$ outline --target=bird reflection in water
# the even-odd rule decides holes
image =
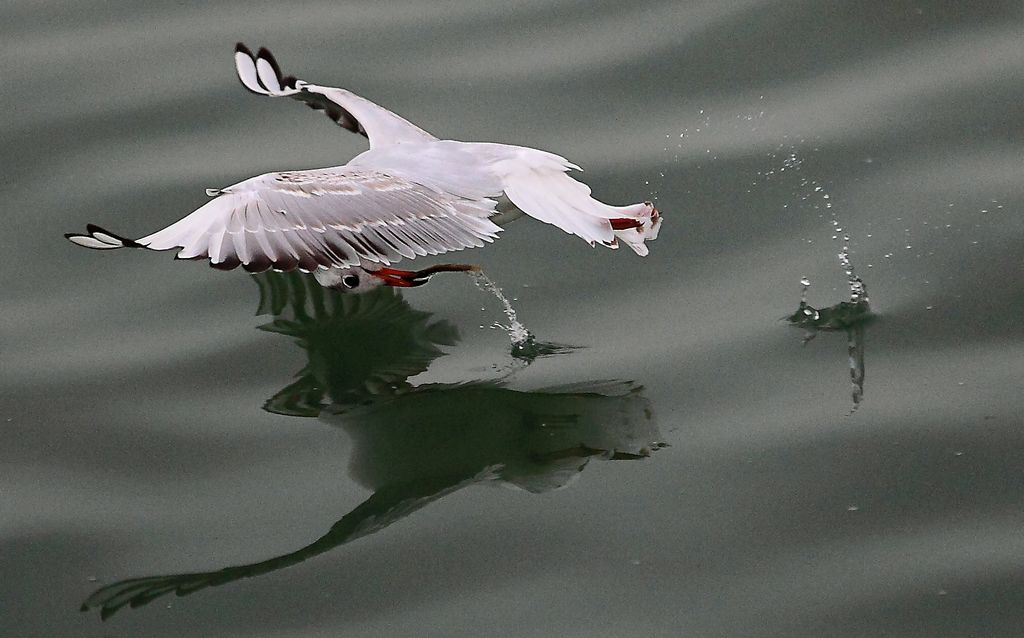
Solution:
[[[864,398],[865,364],[865,327],[875,317],[871,312],[865,284],[848,270],[850,289],[850,301],[843,301],[827,308],[817,309],[807,304],[807,293],[810,283],[806,278],[801,280],[802,292],[800,304],[796,312],[786,318],[789,323],[804,330],[803,343],[805,345],[816,337],[819,331],[833,332],[846,331],[851,385],[851,396],[853,404],[849,414],[857,410]]]
[[[170,592],[180,595],[285,568],[387,527],[428,504],[465,487],[483,483],[497,484],[539,493],[566,487],[593,460],[641,460],[664,445],[641,387],[629,382],[589,382],[522,392],[505,387],[510,378],[452,384],[413,385],[409,380],[460,340],[456,328],[444,321],[432,321],[430,313],[414,310],[399,294],[385,287],[363,295],[344,295],[322,288],[300,273],[265,273],[256,277],[261,291],[260,313],[274,314],[274,320],[260,329],[293,337],[309,358],[298,379],[271,397],[263,406],[268,412],[299,417],[318,417],[344,430],[352,440],[350,476],[374,494],[335,523],[325,535],[296,551],[261,561],[212,571],[135,578],[108,585],[94,592],[82,605],[82,611],[97,607],[104,619],[125,606],[138,607]]]

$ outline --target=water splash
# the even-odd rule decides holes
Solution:
[[[851,303],[867,302],[866,289],[862,279],[857,274],[851,258],[851,235],[840,219],[833,197],[819,181],[802,174],[799,179],[800,192],[799,199],[818,213],[819,218],[827,217],[830,228],[831,241],[840,243],[840,247],[836,255],[846,277]],[[778,178],[787,171],[792,174],[801,170],[806,161],[793,145],[780,144],[776,152],[769,153],[769,157],[776,161],[782,153],[781,166],[759,174],[768,182]],[[805,277],[800,281],[803,287],[801,303],[806,304],[806,293],[810,283]],[[806,239],[808,245],[814,242],[810,239]],[[784,204],[782,208],[789,208],[789,204]]]
[[[817,309],[808,303],[808,293],[811,283],[808,277],[800,278],[801,292],[798,310],[787,318],[789,323],[804,330],[803,342],[804,346],[821,331],[842,331],[847,333],[847,348],[852,407],[847,415],[852,415],[860,406],[864,397],[865,365],[865,326],[873,318],[865,284],[857,274],[851,258],[851,238],[840,219],[830,193],[816,180],[801,176],[800,186],[803,191],[801,200],[807,202],[824,218],[826,213],[831,232],[831,240],[841,245],[836,256],[846,277],[850,301],[842,301],[832,306]],[[804,161],[796,151],[790,148],[778,172],[799,170]],[[773,170],[765,177],[770,179],[775,174]]]
[[[802,185],[813,185],[813,192],[820,197],[830,217],[829,221],[832,228],[831,240],[841,242],[841,246],[837,256],[846,278],[850,296],[850,302],[854,304],[867,303],[868,299],[864,282],[856,273],[850,254],[851,237],[840,220],[830,194],[819,184],[813,180],[804,179]],[[803,292],[806,294],[806,284]]]
[[[477,287],[494,295],[501,303],[508,323],[495,322],[492,327],[504,330],[509,336],[512,348],[511,353],[514,358],[530,363],[538,357],[542,357],[568,353],[579,348],[575,346],[537,341],[535,337],[518,319],[516,311],[509,300],[498,285],[480,270],[476,269],[467,273],[472,277]]]
[[[807,294],[811,283],[808,277],[803,277],[800,281],[801,287],[802,285],[799,311],[803,313],[804,320],[818,321],[819,317],[819,314],[816,309],[810,306],[807,301]]]
[[[851,302],[842,301],[830,307],[818,309],[808,304],[807,295],[810,284],[809,278],[803,277],[800,282],[802,288],[800,304],[796,312],[786,318],[789,323],[804,330],[802,342],[804,346],[816,337],[819,331],[844,331],[847,335],[848,362],[851,390],[852,407],[847,416],[852,415],[860,406],[864,397],[865,365],[865,327],[873,318],[864,284],[858,278],[851,285]]]
[[[499,286],[482,271],[478,270],[469,273],[477,287],[494,295],[502,304],[504,313],[507,318],[508,324],[506,325],[499,322],[494,322],[493,327],[500,328],[508,333],[513,349],[524,346],[535,338],[518,319],[516,311],[509,300],[504,294]]]
[[[855,274],[854,266],[850,258],[850,237],[848,233],[843,230],[837,217],[834,208],[828,206],[832,216],[831,222],[837,234],[833,235],[831,239],[836,240],[839,233],[842,233],[842,246],[840,251],[837,256],[846,276],[850,294],[850,302],[857,303],[861,301],[868,302],[865,286],[862,279]],[[825,198],[829,197],[826,193]]]

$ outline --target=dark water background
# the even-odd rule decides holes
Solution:
[[[1024,7],[1009,2],[466,2],[345,3],[13,3],[0,8],[4,253],[0,334],[0,634],[7,636],[1020,636],[1024,625],[1024,108]],[[595,248],[537,222],[519,220],[496,245],[458,258],[476,261],[513,297],[521,319],[542,339],[585,347],[524,365],[510,358],[499,305],[459,274],[403,295],[278,307],[276,332],[257,329],[276,315],[254,316],[261,292],[248,275],[131,251],[104,254],[76,249],[60,236],[92,222],[137,237],[178,218],[204,202],[203,191],[270,170],[336,165],[364,149],[362,141],[293,103],[253,98],[233,78],[231,51],[236,40],[273,49],[287,72],[363,93],[442,137],[517,143],[553,150],[581,164],[597,196],[619,204],[655,197],[667,221],[648,258]],[[822,308],[849,297],[837,257],[844,232],[878,318],[864,328],[865,399],[853,414],[845,333],[822,333],[808,344],[780,319],[797,309],[802,276],[811,280],[808,302]],[[172,593],[106,619],[77,608],[95,589],[127,578],[214,571],[295,553],[327,533],[326,541],[276,563],[152,585],[220,584],[179,599]]]

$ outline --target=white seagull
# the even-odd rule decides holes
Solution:
[[[620,240],[642,256],[649,252],[644,242],[657,236],[661,218],[651,202],[613,207],[590,197],[590,188],[567,175],[569,169],[582,170],[558,155],[531,148],[494,143],[468,143],[437,138],[390,111],[344,89],[316,85],[282,74],[271,52],[263,48],[255,55],[239,42],[234,57],[238,76],[245,88],[262,96],[294,98],[326,113],[337,125],[368,138],[370,149],[340,167],[267,173],[224,188],[206,190],[213,199],[181,220],[135,241],[90,224],[86,234],[65,234],[76,245],[95,249],[138,248],[177,251],[176,259],[209,259],[212,267],[228,270],[240,265],[248,272],[300,270],[313,273],[320,285],[358,293],[380,285],[407,287],[424,284],[435,271],[474,269],[464,265],[440,265],[414,272],[388,267],[399,260],[482,246],[496,238],[503,224],[524,213],[590,242],[617,249]]]

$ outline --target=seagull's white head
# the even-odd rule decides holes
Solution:
[[[481,271],[478,266],[467,264],[439,264],[415,271],[397,269],[377,264],[368,264],[364,266],[338,268],[314,271],[314,278],[323,286],[343,292],[363,293],[383,285],[402,288],[417,287],[426,284],[434,274],[442,272],[465,272],[476,273]]]
[[[315,272],[314,276],[321,285],[341,292],[364,293],[387,283],[382,279],[372,275],[361,267],[349,267],[347,268],[333,268],[329,270],[320,270]]]

